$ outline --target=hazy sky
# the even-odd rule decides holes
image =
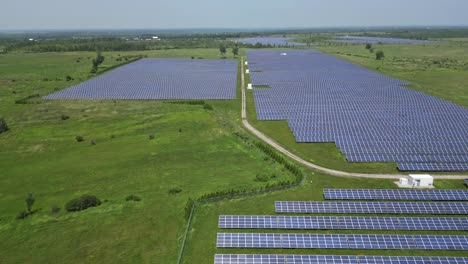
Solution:
[[[115,28],[119,29],[136,28],[192,28],[201,27],[220,28],[297,27],[372,26],[399,25],[468,25],[468,0],[279,0],[174,0],[74,0],[4,0],[0,6],[0,29],[92,29]]]

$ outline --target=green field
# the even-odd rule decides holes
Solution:
[[[384,51],[386,58],[382,61],[377,61],[374,54],[365,49],[365,45],[340,45],[331,43],[314,48],[349,61],[356,64],[387,75],[393,77],[408,81],[413,84],[410,88],[468,107],[468,85],[467,81],[468,63],[468,44],[459,44],[447,43],[424,45],[398,45],[378,44],[374,45],[375,51],[380,50]],[[249,123],[303,159],[324,167],[349,172],[376,173],[398,173],[395,163],[348,163],[345,156],[341,154],[333,143],[297,143],[286,121],[257,121],[256,116],[252,90],[247,90],[247,107]]]
[[[214,111],[204,110],[201,105],[170,104],[159,101],[115,101],[111,100],[47,101],[36,99],[27,104],[15,104],[15,100],[34,94],[45,95],[57,89],[65,88],[89,77],[91,53],[75,53],[53,53],[0,55],[0,116],[5,118],[11,130],[0,135],[0,233],[1,263],[172,263],[176,261],[186,221],[184,207],[188,198],[196,198],[206,193],[234,189],[251,189],[293,178],[282,167],[268,159],[264,153],[233,136],[232,132],[238,130],[234,117],[240,118],[240,100],[208,102],[214,106]],[[101,206],[77,213],[51,212],[53,206],[62,207],[68,200],[83,194],[94,194],[104,201]],[[189,57],[218,58],[218,51],[201,49],[145,52],[150,57]],[[15,216],[26,207],[24,200],[29,191],[36,197],[35,214],[24,220],[16,220]],[[106,53],[106,68],[117,63],[116,58],[127,53]],[[276,175],[267,182],[256,181],[256,174]],[[142,198],[142,202],[126,202],[125,197],[134,193]],[[171,188],[182,189],[179,194],[168,194]],[[79,143],[75,140],[76,135],[82,135],[86,141]],[[65,75],[71,75],[75,80],[67,83]],[[63,121],[60,115],[66,115],[71,118]],[[155,140],[149,140],[149,135],[155,135]],[[95,140],[96,145],[90,145],[89,140]]]
[[[284,167],[257,148],[232,133],[240,131],[240,87],[237,100],[219,101],[207,101],[215,110],[205,110],[202,105],[173,104],[163,101],[73,100],[48,101],[37,98],[16,102],[32,95],[42,96],[93,77],[89,73],[94,52],[68,52],[64,53],[16,53],[0,55],[0,117],[4,117],[11,130],[0,135],[0,231],[1,263],[176,263],[187,221],[184,208],[188,198],[198,198],[205,194],[235,189],[242,190],[258,189],[282,181],[291,181],[295,178]],[[250,252],[269,253],[273,251],[215,250],[218,214],[274,214],[273,205],[274,200],[321,200],[321,187],[394,188],[390,180],[346,179],[317,174],[304,170],[308,178],[305,185],[294,189],[201,205],[197,207],[190,230],[183,263],[211,263],[215,253],[232,252]],[[251,91],[248,99],[249,121],[262,131],[306,159],[323,166],[350,171],[375,172],[396,172],[394,164],[349,164],[332,144],[296,144],[286,122],[256,122]],[[130,55],[146,55],[150,57],[197,58],[219,58],[218,49],[179,49],[173,50],[103,53],[106,58],[100,72],[122,63],[117,58]],[[371,57],[364,58],[366,50],[360,46],[330,47],[322,49],[367,67],[378,67],[383,72],[401,79],[392,60],[377,63]],[[445,79],[448,99],[464,105],[467,85],[461,82],[466,71],[435,67],[425,69]],[[63,206],[68,200],[83,194],[94,194],[104,202],[101,206],[76,213],[65,212]],[[16,215],[25,208],[25,196],[31,192],[36,197],[35,214],[23,220],[15,220]],[[356,254],[348,251],[297,250],[273,253],[342,254]],[[401,54],[414,54],[412,46],[393,47],[384,45],[387,58],[391,58],[394,49]],[[462,180],[435,182],[438,188],[464,188]],[[427,252],[415,251],[404,254],[459,255],[462,252]],[[464,45],[454,44],[445,51],[456,56],[461,50],[449,51],[456,48],[465,49]],[[434,80],[434,86],[416,85],[434,93],[440,92]],[[132,194],[140,196],[141,202],[126,202],[125,197]],[[424,74],[424,68],[418,69],[415,79],[406,79],[415,83]],[[395,254],[399,251],[377,252],[365,251],[358,254]],[[267,176],[268,182],[258,181],[257,175]],[[416,67],[414,60],[408,60],[406,67]],[[78,143],[75,138],[79,134],[86,140]],[[180,189],[181,193],[169,194],[170,189]],[[51,212],[54,206],[63,208],[57,213]],[[467,61],[465,55],[459,55],[459,60]],[[403,69],[400,74],[412,75]],[[66,81],[67,74],[74,80]],[[62,121],[62,115],[70,118]]]

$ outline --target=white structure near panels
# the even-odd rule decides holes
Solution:
[[[153,99],[176,99],[180,100],[201,99],[236,99],[237,71],[237,60],[207,60],[173,59],[141,59],[141,60],[125,65],[88,81],[44,97],[46,99],[134,99],[138,100]]]
[[[247,52],[251,79],[254,86],[266,85],[271,88],[258,88],[253,90],[258,120],[287,120],[297,142],[334,142],[350,162],[395,162],[401,171],[468,171],[468,109],[452,103],[405,87],[410,83],[385,76],[376,72],[368,70],[332,56],[313,50],[288,50],[286,56],[282,56],[280,50],[252,50]]]

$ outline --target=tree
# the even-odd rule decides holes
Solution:
[[[0,118],[0,133],[1,133],[5,132],[9,130],[9,128],[7,124],[3,118]]]
[[[238,55],[239,51],[239,47],[237,43],[235,43],[233,49],[232,47],[232,52],[235,59]]]
[[[32,193],[29,193],[25,200],[27,208],[28,213],[31,214],[32,212],[32,207],[35,201],[35,198],[34,198]]]
[[[377,51],[376,54],[376,60],[382,60],[385,56],[383,51]]]
[[[372,44],[368,43],[367,43],[365,47],[368,51],[369,50],[372,48]]]
[[[96,58],[92,60],[92,68],[91,73],[96,73],[98,70],[99,65],[100,65],[104,62],[105,58],[102,54],[101,51],[98,50],[97,53]]]
[[[222,43],[221,45],[220,43],[219,50],[220,52],[222,57],[225,57],[226,53],[226,46]]]

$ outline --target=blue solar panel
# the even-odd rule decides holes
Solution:
[[[290,46],[291,47],[302,46],[306,46],[306,44],[304,43],[300,43],[291,41],[290,42],[291,38],[276,37],[259,37],[255,38],[248,38],[236,40],[236,42],[247,44],[255,45],[255,44],[259,43],[263,45],[268,45],[280,47]]]
[[[282,56],[280,50],[256,50],[247,52],[252,85],[267,85],[271,88],[253,89],[256,111],[258,120],[286,120],[297,142],[333,142],[347,158],[348,162],[395,162],[401,171],[468,171],[468,109],[438,98],[406,88],[410,83],[399,80],[368,70],[332,56],[313,50],[288,50],[286,56]]]
[[[333,40],[335,42],[340,42],[358,44],[363,44],[367,43],[374,44],[378,43],[399,44],[424,44],[433,43],[433,41],[424,40],[408,39],[393,38],[377,37],[372,37],[352,36],[340,36]]]
[[[458,202],[333,202],[287,201],[277,201],[275,204],[275,211],[278,213],[355,213],[378,214],[468,214],[468,203]]]
[[[468,190],[413,190],[391,189],[324,189],[323,191],[325,199],[330,200],[440,200],[453,201],[457,200],[461,201],[468,200]]]
[[[468,230],[468,218],[450,217],[371,217],[349,216],[250,216],[237,216],[221,215],[219,218],[219,228],[232,229],[290,229],[313,230],[401,230]]]
[[[310,234],[288,233],[218,233],[217,238],[217,248],[289,248],[293,249],[302,248],[346,249],[410,249],[433,250],[468,250],[468,236],[454,235],[393,235],[359,234]]]
[[[462,257],[441,257],[419,256],[351,256],[329,255],[280,255],[242,254],[215,254],[214,264],[359,264],[438,264],[468,264],[468,258]]]
[[[237,61],[231,60],[198,60],[176,59],[143,59],[138,61],[125,65],[88,81],[44,97],[48,99],[188,99],[236,99],[237,70]]]

